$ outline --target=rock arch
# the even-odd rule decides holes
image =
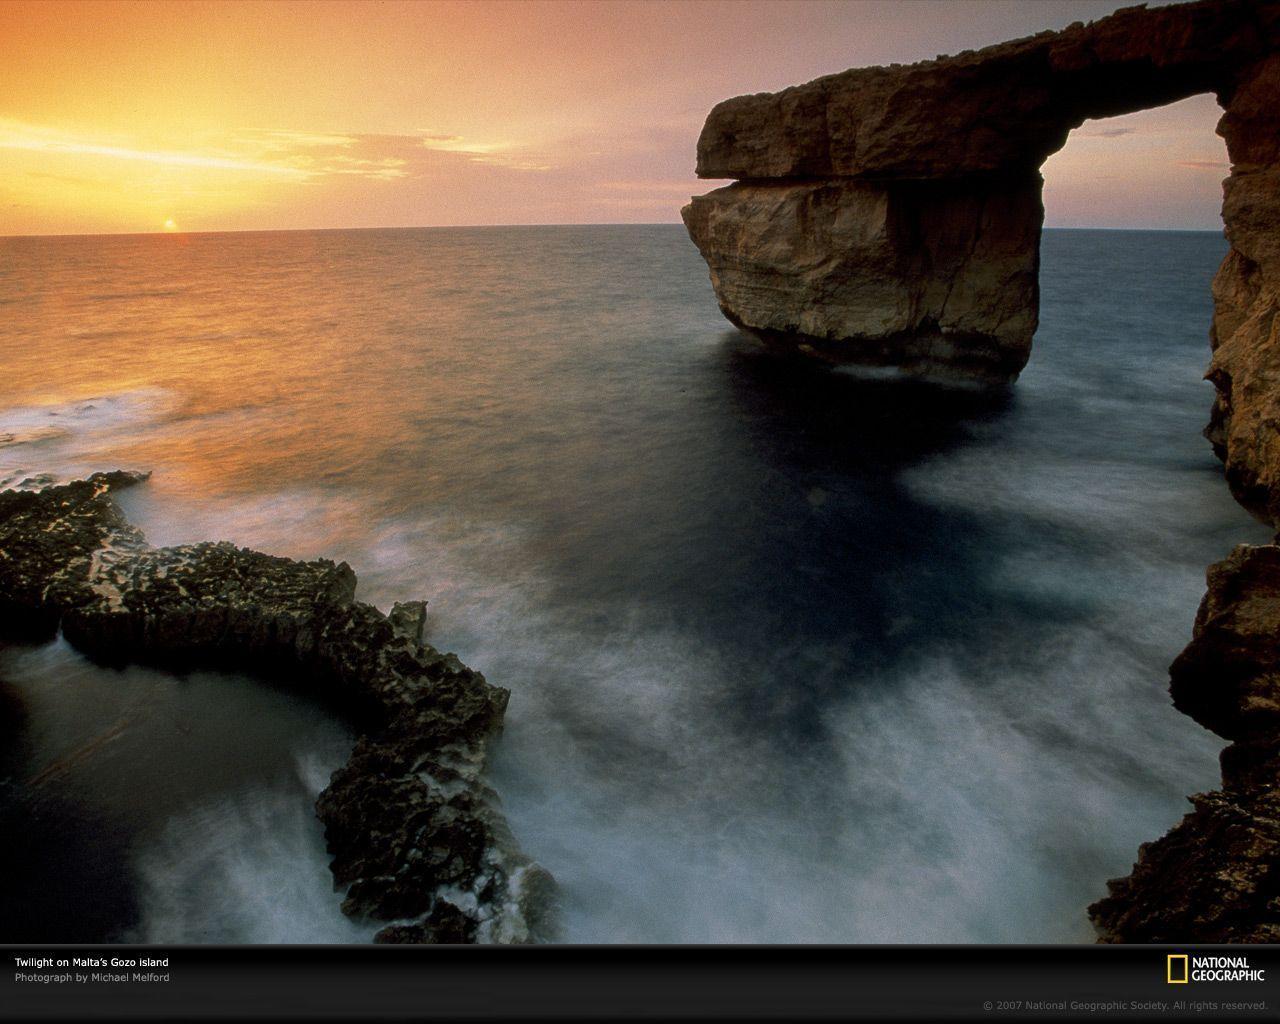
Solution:
[[[1236,382],[1271,344],[1272,315],[1280,295],[1280,105],[1280,4],[1273,0],[1204,0],[1157,9],[1129,8],[1092,23],[912,65],[853,69],[775,93],[744,96],[721,102],[709,114],[698,143],[698,176],[739,180],[694,200],[682,211],[689,233],[706,260],[721,309],[734,324],[765,339],[837,362],[897,368],[907,374],[993,383],[1011,382],[1026,364],[1038,318],[1039,245],[1043,216],[1039,167],[1086,120],[1129,113],[1203,93],[1214,93],[1225,112],[1219,124],[1232,164],[1222,212],[1231,249],[1215,280],[1214,359],[1209,376],[1220,391],[1209,432],[1238,497],[1270,517],[1280,516],[1280,449],[1266,422],[1280,411],[1276,397],[1242,393]],[[1265,467],[1243,453],[1265,448]]]

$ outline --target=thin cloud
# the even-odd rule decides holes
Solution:
[[[254,151],[258,159],[293,168],[313,180],[333,175],[360,176],[376,180],[391,180],[408,175],[404,168],[410,161],[398,153],[413,143],[414,136],[387,134],[324,132],[308,132],[293,130],[272,130],[240,133],[239,144]]]
[[[521,171],[545,171],[551,169],[550,161],[514,142],[469,139],[453,133],[425,129],[404,133],[338,133],[278,131],[252,133],[245,138],[250,145],[257,146],[260,157],[304,171],[313,178],[330,175],[359,176],[382,180],[417,176],[438,166],[440,156]]]
[[[321,133],[290,130],[270,130],[245,133],[248,137],[257,137],[267,140],[278,140],[283,144],[290,147],[344,147],[354,145],[358,137],[349,134]]]
[[[243,130],[209,139],[210,146],[183,150],[150,148],[140,142],[101,138],[55,128],[0,118],[0,149],[46,154],[52,159],[64,157],[94,157],[292,179],[304,184],[331,177],[361,177],[382,182],[419,175],[435,168],[442,157],[524,171],[546,171],[551,163],[510,143],[470,141],[447,133],[363,133],[291,130]]]
[[[1198,169],[1225,169],[1230,165],[1224,161],[1196,160],[1175,161],[1176,166]]]
[[[491,165],[521,171],[545,172],[553,169],[553,164],[544,157],[515,142],[505,141],[484,141],[469,139],[456,135],[433,134],[418,136],[420,146],[431,151],[455,154],[471,162]]]
[[[293,167],[219,154],[146,149],[107,144],[60,130],[7,119],[0,119],[0,149],[48,153],[56,155],[79,155],[173,166],[181,166],[297,177],[306,174]]]

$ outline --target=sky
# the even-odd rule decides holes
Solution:
[[[1114,0],[954,0],[526,2],[73,3],[0,1],[0,235],[538,223],[675,222],[687,198],[723,183],[700,181],[693,174],[696,138],[713,104],[732,95],[778,89],[853,66],[921,60],[1102,16],[1125,4]],[[1224,145],[1212,132],[1220,112],[1211,96],[1201,96],[1157,110],[1083,125],[1044,167],[1046,222],[1051,226],[1220,228],[1221,180],[1228,171]]]

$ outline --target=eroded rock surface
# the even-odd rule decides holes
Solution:
[[[111,500],[111,491],[141,481],[139,474],[113,473],[35,491],[0,491],[0,609],[9,639],[43,640],[60,626],[68,642],[104,663],[142,662],[177,669],[207,665],[264,674],[342,705],[367,730],[316,802],[331,854],[335,882],[346,890],[345,913],[389,924],[376,940],[406,942],[532,941],[550,934],[555,884],[547,873],[520,853],[482,776],[487,744],[500,727],[509,694],[423,640],[424,604],[398,604],[389,616],[354,599],[356,579],[349,566],[328,561],[296,562],[218,542],[152,549]]]
[[[1039,175],[1034,178],[985,182],[869,182],[852,179],[826,179],[808,182],[741,182],[695,198],[684,212],[685,222],[707,261],[722,311],[732,323],[771,343],[791,346],[832,362],[891,367],[915,375],[995,382],[1010,380],[1025,366],[1037,320],[1039,235],[1042,216]]]
[[[1223,217],[1231,249],[1214,279],[1215,313],[1211,337],[1214,352],[1208,376],[1219,392],[1207,434],[1226,467],[1227,480],[1238,499],[1273,526],[1280,522],[1280,347],[1280,161],[1280,53],[1248,69],[1229,98],[1219,126],[1232,161],[1232,173],[1224,184]]]
[[[1233,222],[1249,232],[1253,196],[1275,184],[1248,179],[1243,167],[1274,162],[1273,148],[1258,141],[1270,130],[1266,89],[1275,81],[1259,70],[1280,45],[1280,5],[1272,0],[1206,0],[1168,7],[1127,9],[1093,23],[913,65],[854,69],[775,93],[736,97],[712,109],[698,141],[698,176],[737,179],[739,183],[696,198],[682,211],[690,235],[707,261],[720,306],[731,322],[767,340],[847,363],[891,367],[912,375],[993,383],[1012,380],[1027,362],[1038,317],[1038,254],[1042,219],[1040,166],[1085,119],[1115,116],[1211,91],[1227,109],[1222,130],[1231,146],[1236,172],[1225,215],[1242,275],[1258,260],[1231,233]]]

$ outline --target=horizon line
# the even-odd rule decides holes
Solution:
[[[146,231],[56,232],[32,234],[0,234],[0,240],[55,238],[111,238],[159,236],[168,237],[220,235],[341,232],[477,230],[486,229],[588,227],[683,227],[682,223],[673,221],[641,222],[568,222],[444,225],[403,225],[336,227],[210,229],[187,231],[150,230]],[[1222,226],[1215,228],[1140,226],[1125,227],[1094,225],[1042,225],[1042,231],[1115,231],[1187,233],[1220,233],[1224,230]]]

